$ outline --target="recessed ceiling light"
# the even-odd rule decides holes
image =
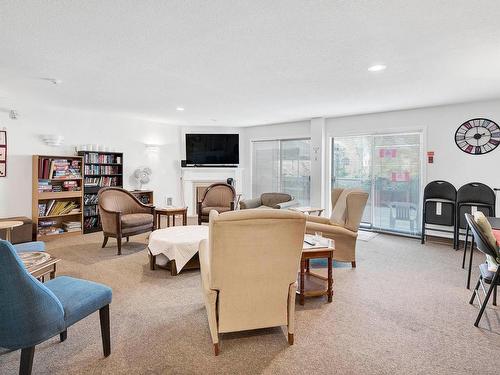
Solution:
[[[368,71],[373,72],[377,72],[385,70],[387,67],[386,65],[380,64],[376,64],[371,66],[368,68]]]
[[[182,107],[176,107],[176,110],[179,111],[184,111],[184,108]]]

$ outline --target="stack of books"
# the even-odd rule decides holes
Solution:
[[[78,187],[78,182],[75,180],[69,180],[63,182],[63,190],[66,191],[79,191],[80,189],[79,185]]]
[[[38,224],[38,231],[39,235],[53,235],[61,233],[65,232],[64,231],[63,229],[56,226],[57,222],[55,221],[40,221]]]
[[[87,229],[89,229],[99,227],[99,218],[95,216],[93,217],[89,217],[85,219],[84,223],[84,227]]]
[[[50,180],[46,179],[39,179],[38,182],[38,192],[51,192],[52,190],[52,186]]]
[[[76,159],[59,159],[43,158],[39,158],[38,172],[38,176],[43,179],[62,179],[81,178],[81,169],[80,160]]]
[[[66,221],[62,222],[63,229],[67,232],[74,232],[81,231],[81,222],[77,221]]]

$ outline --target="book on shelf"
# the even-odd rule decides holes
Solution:
[[[84,154],[84,162],[86,163],[97,164],[121,164],[122,160],[121,161],[121,156],[119,156],[115,154],[109,154],[93,152],[89,152]]]
[[[85,218],[84,223],[84,228],[87,229],[98,228],[100,225],[99,221],[99,217],[95,216],[93,217],[91,217]]]
[[[66,221],[62,222],[62,224],[63,229],[67,232],[73,232],[80,231],[82,228],[81,222],[77,221]]]
[[[101,165],[95,165],[89,164],[91,165],[85,165],[84,170],[84,172],[86,176],[91,175],[108,175],[119,174],[120,172],[118,167],[117,166]]]
[[[118,186],[118,178],[116,177],[106,177],[102,176],[104,177],[85,177],[85,179],[84,183],[86,187],[103,187]]]
[[[47,202],[39,203],[38,207],[39,209],[39,217],[48,216],[53,216],[69,214],[76,214],[81,212],[79,203],[72,201],[64,201],[48,200]]]
[[[97,205],[98,203],[98,195],[96,194],[85,194],[84,197],[84,204],[87,205]]]

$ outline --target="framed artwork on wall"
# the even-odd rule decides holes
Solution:
[[[0,177],[6,177],[7,173],[7,134],[6,130],[0,130]]]

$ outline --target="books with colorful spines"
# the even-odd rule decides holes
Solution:
[[[55,225],[57,222],[53,220],[49,220],[47,221],[39,221],[38,225],[40,226],[38,227],[49,227]]]
[[[45,204],[47,204],[45,214],[45,216],[49,216],[53,206],[54,206],[55,202],[55,200],[50,200]]]
[[[39,212],[38,216],[41,217],[45,216],[46,204],[47,203],[39,203],[38,206],[38,212]]]

